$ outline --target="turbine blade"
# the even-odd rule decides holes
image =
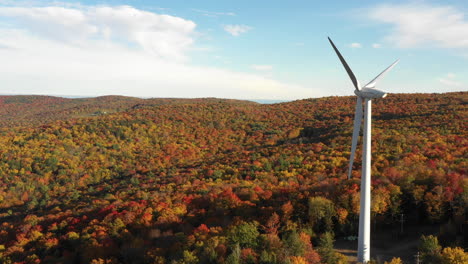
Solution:
[[[335,51],[340,60],[347,72],[350,78],[351,79],[356,90],[360,90],[359,84],[354,74],[339,51],[334,44],[330,38],[328,36],[328,39],[330,43]]]
[[[382,72],[374,78],[374,79],[364,86],[364,88],[374,88],[376,84],[379,80],[380,79],[389,71],[399,62],[399,59],[392,64],[388,67]]]
[[[362,99],[358,95],[357,100],[355,114],[354,125],[352,139],[351,150],[349,166],[348,173],[348,179],[350,179],[356,150],[361,124],[363,116],[363,114]]]

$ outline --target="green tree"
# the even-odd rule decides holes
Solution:
[[[258,238],[259,234],[258,229],[258,222],[243,222],[231,228],[228,232],[228,240],[231,245],[239,244],[239,246],[246,248],[255,248],[258,244]]]
[[[273,252],[271,252],[264,250],[260,253],[260,257],[259,260],[260,264],[276,264],[277,262],[277,257],[275,253]]]
[[[316,231],[321,230],[331,231],[333,226],[333,222],[332,220],[336,213],[333,202],[323,197],[317,196],[319,197],[311,197],[309,200],[309,218],[310,222]]]
[[[347,260],[346,256],[334,251],[333,247],[334,241],[334,237],[333,233],[329,232],[326,232],[319,238],[317,251],[320,255],[323,263],[331,264],[335,264],[348,263]]]
[[[226,262],[228,264],[240,264],[241,260],[241,250],[239,244],[235,244],[230,255],[227,257]]]
[[[199,263],[199,259],[197,257],[193,252],[186,250],[183,251],[183,255],[182,262],[180,263],[187,264],[194,264]]]
[[[436,236],[431,235],[427,236],[423,235],[420,239],[419,250],[421,252],[423,263],[432,263],[437,264],[435,263],[440,263],[440,255],[441,247]]]
[[[283,240],[284,244],[287,249],[290,256],[303,256],[305,252],[305,246],[303,242],[301,240],[299,235],[296,230],[292,230],[289,234],[285,235],[285,237]]]

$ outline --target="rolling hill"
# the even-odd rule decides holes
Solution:
[[[360,164],[355,162],[352,179],[346,179],[355,97],[331,97],[265,105],[244,101],[216,99],[142,99],[114,96],[84,99],[70,99],[36,96],[0,97],[0,223],[0,262],[58,263],[266,263],[337,263],[345,257],[332,249],[333,240],[356,235],[359,209],[359,190]],[[444,247],[466,247],[466,210],[468,183],[466,179],[468,137],[467,132],[467,92],[441,94],[393,94],[382,100],[375,100],[373,116],[372,214],[375,234],[389,235],[388,243],[403,240],[398,220],[403,213],[406,227],[420,236],[418,226],[432,226]],[[372,257],[388,259],[393,255],[376,255]]]
[[[17,126],[35,126],[58,120],[67,120],[77,118],[95,116],[125,111],[146,106],[173,104],[195,103],[199,101],[220,101],[221,99],[210,98],[200,99],[152,98],[154,99],[144,99],[132,97],[118,96],[104,96],[92,98],[78,98],[74,99],[50,96],[24,95],[16,96],[0,96],[0,126],[4,127]],[[236,100],[222,100],[227,103],[256,104],[252,102]]]

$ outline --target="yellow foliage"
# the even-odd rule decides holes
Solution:
[[[453,248],[449,247],[447,247],[442,250],[442,256],[441,254],[443,264],[464,264],[468,263],[468,253],[465,252],[462,248],[458,247]]]
[[[301,128],[297,128],[290,130],[288,133],[288,138],[292,139],[295,138],[299,137],[301,130]]]
[[[179,204],[173,208],[174,215],[175,214],[179,216],[184,215],[188,212],[187,211],[186,205],[182,204]]]
[[[44,235],[39,231],[38,230],[34,230],[30,232],[29,235],[29,239],[32,241],[34,241],[38,239]]]
[[[303,257],[299,256],[291,256],[290,258],[290,262],[293,264],[308,264],[307,260]]]
[[[91,264],[105,264],[105,260],[104,260],[100,258],[96,259],[93,259],[91,262]]]
[[[349,263],[348,260],[347,256],[346,256],[343,254],[336,252],[335,255],[336,259],[336,263],[339,264],[345,264]]]
[[[80,238],[79,234],[75,232],[71,231],[72,232],[68,232],[67,235],[66,235],[69,240],[75,240]]]
[[[380,187],[375,189],[374,189],[372,193],[372,202],[371,209],[373,213],[378,214],[382,214],[386,212],[389,204],[388,203],[390,200],[390,194],[388,190],[384,187]]]
[[[384,262],[384,264],[403,264],[402,260],[399,258],[394,257],[390,262]]]

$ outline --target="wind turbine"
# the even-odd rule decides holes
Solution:
[[[360,209],[359,225],[358,248],[358,262],[367,263],[370,259],[370,220],[371,198],[371,117],[371,100],[377,98],[384,98],[387,94],[383,91],[374,88],[377,82],[390,70],[397,64],[399,60],[397,60],[367,84],[362,87],[350,68],[330,38],[328,38],[329,41],[347,72],[355,88],[354,92],[357,96],[357,100],[355,113],[354,126],[352,138],[351,152],[348,173],[348,179],[350,178],[360,129],[363,115],[362,103],[364,100],[364,120],[363,143],[362,166],[361,186]]]

